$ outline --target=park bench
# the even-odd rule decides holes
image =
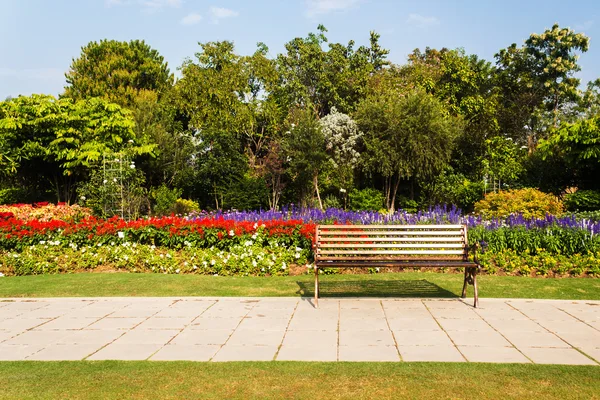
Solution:
[[[317,225],[314,246],[315,268],[315,306],[318,307],[319,289],[319,270],[325,268],[353,268],[357,267],[370,268],[384,267],[431,268],[465,268],[462,298],[466,298],[467,284],[473,285],[474,291],[474,307],[478,306],[477,274],[480,268],[477,258],[477,246],[469,246],[466,225]],[[469,260],[470,250],[473,254],[473,260]]]

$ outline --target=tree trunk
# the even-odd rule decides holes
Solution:
[[[400,181],[400,177],[398,176],[394,185],[393,191],[391,199],[391,206],[389,209],[390,214],[393,214],[395,211],[395,201]]]
[[[317,197],[320,209],[323,210],[323,205],[321,199],[319,190],[318,185],[318,172],[315,174],[313,179],[314,187]]]

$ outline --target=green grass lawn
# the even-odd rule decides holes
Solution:
[[[259,362],[205,363],[179,362],[0,362],[0,399],[191,399],[195,398],[212,399],[400,399],[408,398],[435,399],[600,399],[600,369],[594,367],[498,364],[434,363],[341,363]]]
[[[80,274],[48,275],[0,278],[0,297],[66,297],[125,296],[313,296],[313,277],[309,275],[282,277],[217,277],[209,276],[114,273],[82,273]],[[462,274],[427,272],[404,272],[380,274],[354,274],[321,276],[321,296],[430,297],[457,297],[462,289]],[[480,297],[499,298],[577,299],[600,300],[600,278],[539,278],[492,276],[479,276]],[[467,294],[472,297],[472,287]]]

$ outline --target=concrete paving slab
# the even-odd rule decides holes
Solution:
[[[454,345],[446,333],[440,330],[438,331],[394,331],[393,333],[397,346],[420,346],[424,345],[445,346],[450,347]]]
[[[224,345],[213,358],[212,361],[269,361],[273,360],[278,349],[278,346],[244,346]]]
[[[128,330],[132,329],[136,326],[143,322],[146,318],[116,318],[108,317],[100,320],[90,325],[85,328],[87,330]]]
[[[168,344],[161,348],[160,350],[150,357],[150,360],[155,361],[209,361],[217,352],[222,347],[218,345],[194,345],[172,344]]]
[[[63,361],[72,361],[81,360],[100,349],[102,346],[98,344],[93,344],[88,343],[84,344],[55,344],[45,348],[42,350],[31,355],[26,358],[27,360],[46,361],[58,360]]]
[[[433,317],[427,317],[423,318],[400,318],[388,319],[388,323],[391,330],[395,331],[399,330],[414,331],[428,331],[441,330],[440,326]]]
[[[317,346],[327,346],[336,348],[338,344],[338,331],[287,331],[283,340],[283,346],[306,348]]]
[[[161,318],[157,317],[152,317],[147,319],[138,325],[136,329],[140,329],[161,330],[165,329],[170,330],[175,329],[180,330],[191,324],[195,317],[165,317]]]
[[[171,344],[184,345],[222,345],[226,343],[234,331],[233,329],[198,330],[185,329],[175,337],[172,339]]]
[[[554,364],[577,365],[599,365],[595,362],[574,349],[550,348],[522,348],[521,351],[535,363],[542,364]]]
[[[257,331],[250,334],[246,331],[236,330],[231,336],[227,342],[226,345],[254,346],[258,345],[267,346],[279,346],[283,339],[285,332],[284,330],[276,331]]]
[[[279,360],[331,361],[340,360],[398,360],[398,350],[404,360],[496,362],[527,362],[529,356],[533,362],[598,364],[591,359],[600,356],[600,302],[536,300],[482,299],[480,309],[457,299],[380,299],[322,298],[320,308],[315,309],[310,298],[213,298],[173,297],[169,298],[145,298],[11,299],[0,303],[0,359],[80,359],[93,352],[87,359],[178,359],[209,360],[214,355],[214,360],[272,360],[276,355]],[[583,356],[578,349],[590,356]]]
[[[237,328],[241,321],[241,318],[210,318],[203,316],[195,319],[188,327],[189,329],[198,330],[228,329],[234,330],[233,329]]]
[[[57,341],[56,344],[98,344],[105,345],[115,340],[124,334],[126,331],[108,330],[98,330],[88,331],[83,330],[79,331],[72,331]]]
[[[161,344],[130,344],[112,343],[86,358],[86,360],[145,360],[164,346]]]
[[[439,319],[438,321],[442,328],[447,331],[480,331],[494,330],[485,320],[481,319]]]
[[[367,346],[362,345],[358,346],[339,346],[339,361],[364,362],[395,362],[400,361],[398,350],[395,346],[386,346],[382,345],[372,346]]]
[[[66,336],[71,332],[68,331],[27,331],[3,342],[3,344],[13,345],[11,344],[20,345],[39,345],[44,346],[52,344],[57,342]]]
[[[339,331],[350,330],[365,330],[369,331],[382,330],[389,330],[388,321],[384,318],[348,318],[344,319],[340,319],[339,324]]]
[[[547,332],[547,329],[535,322],[527,319],[521,320],[488,319],[485,319],[493,328],[497,330],[501,333],[508,332],[519,332],[523,333],[536,332]]]
[[[398,349],[403,361],[442,362],[464,362],[465,358],[461,354],[454,346],[400,346],[399,344]]]
[[[98,318],[80,318],[61,317],[49,321],[42,325],[35,327],[34,330],[48,331],[49,330],[77,330],[85,328],[89,326],[98,321]]]
[[[489,331],[487,330],[482,332],[474,331],[448,331],[447,333],[456,346],[473,346],[496,347],[512,346],[503,336],[494,331]]]
[[[42,345],[14,345],[0,344],[0,361],[20,361],[25,360],[29,356],[41,350],[46,346]]]
[[[468,361],[473,362],[506,363],[530,363],[532,362],[514,347],[483,347],[459,346],[458,348]]]
[[[351,330],[349,331],[339,331],[339,345],[342,346],[353,347],[376,346],[394,346],[395,344],[392,332],[388,330],[368,331]]]
[[[306,347],[304,346],[301,347],[291,346],[283,344],[280,349],[276,359],[279,361],[337,361],[337,346],[324,346],[314,345]]]
[[[125,334],[117,339],[114,343],[117,344],[165,344],[168,342],[180,332],[179,330],[151,330],[135,329],[125,333]]]
[[[530,347],[542,347],[565,348],[572,347],[557,336],[549,332],[504,332],[503,335],[515,346],[519,348]]]
[[[314,319],[307,317],[298,318],[295,314],[294,317],[289,323],[288,330],[293,331],[304,331],[327,330],[332,330],[334,331],[338,329],[338,318],[319,318],[315,317]]]

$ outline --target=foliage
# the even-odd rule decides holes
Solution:
[[[72,205],[68,205],[64,203],[56,204],[45,203],[38,203],[33,205],[29,204],[22,204],[0,205],[0,213],[10,213],[15,218],[21,221],[38,221],[42,222],[55,221],[61,221],[69,223],[74,223],[91,216],[91,210],[85,207],[82,207],[76,204]]]
[[[145,91],[164,92],[173,84],[173,78],[163,57],[143,41],[135,40],[128,42],[123,42],[112,40],[103,40],[99,42],[91,42],[84,47],[79,58],[73,60],[69,71],[66,75],[68,85],[65,89],[65,96],[78,100],[101,97],[127,108],[134,108],[137,100]]]
[[[600,211],[600,192],[596,191],[588,190],[577,190],[576,192],[565,195],[564,200],[565,206],[568,211]]]
[[[484,199],[478,201],[475,205],[475,212],[479,213],[488,218],[501,218],[513,214],[521,214],[526,218],[544,218],[547,214],[554,215],[560,215],[563,210],[563,203],[553,195],[544,193],[532,188],[515,190],[501,191],[486,194]]]
[[[181,190],[177,189],[178,188],[172,189],[169,188],[165,185],[161,185],[161,186],[152,191],[152,197],[154,201],[153,214],[157,216],[162,216],[169,215],[176,212],[175,211],[176,204],[181,195]]]
[[[0,252],[0,272],[7,276],[14,275],[29,275],[86,272],[109,268],[116,271],[124,271],[140,273],[147,272],[170,274],[196,274],[230,276],[244,276],[287,275],[292,265],[307,265],[308,251],[300,248],[279,246],[267,248],[248,239],[242,244],[235,244],[224,251],[213,247],[204,249],[193,248],[189,245],[179,250],[171,250],[150,245],[139,245],[127,242],[117,245],[81,246],[73,245],[67,248],[54,244],[54,242],[30,246],[17,253],[7,252]]]
[[[27,193],[23,188],[17,187],[10,187],[1,189],[0,190],[0,205],[20,203],[24,201],[27,197]]]
[[[174,207],[174,213],[177,215],[186,215],[191,213],[200,211],[200,207],[198,203],[192,200],[180,198],[176,200]]]
[[[530,255],[529,251],[520,252],[510,249],[497,252],[487,252],[481,255],[479,259],[483,268],[487,274],[519,275],[528,276],[550,276],[554,277],[575,276],[589,276],[596,277],[600,276],[600,253],[584,254],[570,254],[566,255],[554,253],[542,250]]]
[[[92,168],[87,181],[79,185],[77,190],[80,203],[93,210],[94,215],[106,218],[117,216],[131,220],[139,218],[142,214],[149,212],[148,193],[144,187],[145,177],[142,171],[124,154],[107,154],[102,164],[98,163]]]
[[[379,173],[386,178],[385,193],[387,208],[393,213],[399,184],[402,179],[430,179],[445,167],[449,161],[453,142],[459,129],[458,121],[448,115],[440,101],[420,90],[403,96],[391,93],[370,97],[360,104],[357,113],[358,125],[365,134],[364,138],[366,150],[363,156],[365,170]]]
[[[358,211],[364,210],[377,211],[384,207],[385,198],[381,192],[375,189],[369,188],[360,190],[354,189],[349,193],[349,206],[351,210]]]

